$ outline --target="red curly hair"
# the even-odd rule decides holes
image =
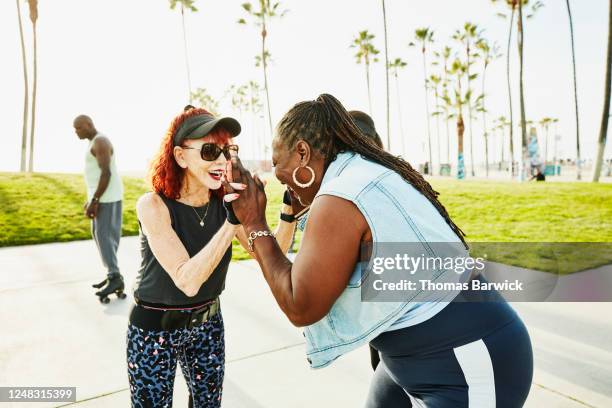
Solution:
[[[176,132],[187,118],[203,114],[210,114],[207,110],[200,108],[192,108],[180,114],[173,119],[170,126],[162,140],[159,150],[150,167],[149,177],[152,188],[156,193],[161,194],[168,198],[176,200],[180,198],[180,191],[184,182],[185,170],[179,166],[174,157],[174,145],[173,140]],[[231,139],[230,133],[226,130],[218,127],[206,136],[214,143],[223,144],[229,143]],[[219,189],[213,191],[220,198],[225,194],[223,186]]]

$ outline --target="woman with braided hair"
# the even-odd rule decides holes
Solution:
[[[245,171],[238,158],[232,158],[232,180],[248,186],[231,205],[249,237],[248,243],[279,306],[293,324],[304,329],[308,361],[313,368],[325,367],[342,355],[367,343],[379,351],[382,360],[376,369],[366,404],[368,408],[421,406],[439,408],[498,407],[521,407],[529,394],[533,368],[531,343],[525,327],[516,313],[496,292],[474,293],[469,288],[429,293],[415,290],[390,301],[366,299],[373,274],[369,268],[383,251],[386,243],[398,243],[412,249],[410,255],[457,259],[469,257],[463,232],[453,221],[428,182],[405,161],[385,151],[360,132],[340,102],[331,95],[323,94],[315,100],[298,103],[280,120],[273,146],[273,163],[276,177],[291,190],[293,197],[310,209],[300,250],[292,264],[285,256],[268,227],[265,216],[266,198],[263,182]],[[459,271],[445,265],[423,272],[437,282],[464,284],[475,278],[468,267]],[[225,190],[232,192],[231,184],[224,181]],[[370,262],[365,269],[363,259]]]

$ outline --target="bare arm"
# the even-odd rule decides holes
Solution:
[[[109,140],[104,137],[97,137],[92,147],[92,152],[96,159],[101,170],[101,174],[94,197],[100,198],[106,190],[109,184],[111,176],[110,164],[112,153],[112,146]]]
[[[322,196],[317,198],[309,216],[309,227],[304,236],[301,248],[293,264],[285,257],[277,243],[270,238],[258,238],[254,246],[261,268],[277,302],[292,323],[297,326],[305,326],[315,323],[325,316],[345,288],[359,258],[360,242],[368,225],[358,209],[350,202],[340,198],[331,196]],[[266,229],[266,225],[251,225],[246,230],[257,230]]]
[[[279,219],[279,223],[274,233],[279,246],[284,254],[286,254],[291,246],[297,223],[296,221],[289,223]],[[292,214],[292,207],[284,204],[282,207],[281,212],[287,214]]]
[[[254,250],[265,278],[277,302],[292,323],[297,326],[305,326],[315,323],[325,316],[345,288],[358,261],[361,241],[366,239],[369,233],[367,222],[357,207],[351,202],[338,197],[324,195],[315,199],[310,211],[307,229],[299,252],[293,265],[284,255],[276,240],[269,237],[258,237],[254,243]],[[233,159],[234,180],[239,180],[248,186],[233,204],[236,215],[242,220],[246,232],[269,230],[265,217],[266,198],[262,183],[243,169],[238,160]]]
[[[204,282],[208,280],[230,245],[240,226],[235,226],[226,221],[213,237],[208,244],[194,256],[190,256],[171,225],[170,213],[158,194],[150,193],[141,197],[137,203],[137,214],[152,251],[159,263],[170,276],[177,287],[189,297],[195,296]]]

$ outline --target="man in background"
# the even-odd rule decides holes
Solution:
[[[120,239],[122,226],[122,209],[123,187],[121,179],[116,167],[114,150],[109,138],[98,132],[89,116],[81,115],[74,119],[73,125],[76,133],[80,140],[88,140],[88,146],[85,156],[85,181],[87,189],[87,201],[84,207],[85,214],[91,221],[91,232],[101,257],[103,265],[107,270],[107,276],[105,280],[92,286],[99,289],[106,285],[101,291],[96,293],[101,299],[111,293],[123,290],[124,285],[117,261],[117,251]]]

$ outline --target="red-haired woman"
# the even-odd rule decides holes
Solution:
[[[232,210],[230,202],[238,197],[239,193],[224,195],[222,184],[228,169],[230,157],[237,154],[239,148],[231,142],[240,132],[241,126],[235,119],[227,117],[217,118],[204,109],[190,108],[175,118],[163,140],[158,154],[151,167],[152,192],[144,194],[137,202],[137,213],[141,231],[141,246],[142,260],[134,291],[135,304],[130,314],[127,338],[127,360],[132,407],[171,406],[177,361],[180,365],[190,391],[190,407],[219,407],[221,402],[224,367],[224,330],[219,301],[232,255],[231,242],[235,236],[247,247],[244,232]],[[233,189],[242,190],[244,185],[232,183]]]

